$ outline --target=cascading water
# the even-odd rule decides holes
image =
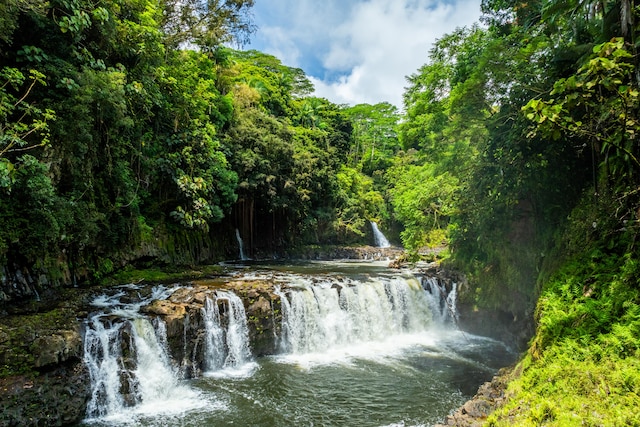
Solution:
[[[297,354],[314,353],[346,349],[350,353],[358,345],[373,343],[384,343],[392,339],[397,343],[401,341],[400,337],[415,336],[426,333],[435,322],[442,327],[447,321],[439,302],[440,296],[425,291],[419,281],[413,276],[396,276],[357,281],[342,279],[333,279],[318,283],[291,283],[286,291],[278,291],[281,297],[282,311],[282,346],[285,353]]]
[[[391,247],[389,242],[382,232],[380,231],[376,222],[371,221],[371,225],[373,233],[375,245],[380,248],[387,248]]]
[[[249,334],[244,306],[240,298],[232,292],[217,290],[215,299],[207,296],[203,310],[206,337],[205,342],[205,358],[206,368],[209,372],[221,370],[238,370],[248,363],[253,362],[249,345]],[[226,328],[223,323],[219,307],[220,302],[226,310]]]
[[[428,299],[428,303],[435,317],[439,318],[439,323],[444,324],[448,322],[456,322],[458,314],[456,310],[457,284],[453,283],[450,292],[443,288],[439,282],[437,277],[430,276],[422,278],[422,284],[424,288],[430,295]]]
[[[85,339],[85,359],[93,387],[84,425],[101,426],[140,425],[182,425],[186,426],[255,425],[270,427],[285,425],[334,425],[349,426],[433,425],[474,393],[478,385],[489,379],[496,369],[513,361],[504,357],[504,347],[490,340],[461,333],[454,328],[456,287],[428,278],[388,270],[386,264],[334,262],[244,270],[233,278],[238,287],[243,282],[255,293],[255,282],[272,283],[276,290],[269,316],[282,317],[273,331],[278,333],[281,354],[254,359],[249,350],[249,331],[243,302],[233,291],[199,284],[174,291],[158,288],[145,298],[136,298],[137,293],[146,294],[144,289],[97,298],[93,304],[101,310],[88,318]],[[179,374],[178,365],[190,369]],[[254,329],[251,336],[261,339]],[[181,310],[184,316],[173,316]]]
[[[87,407],[87,415],[89,419],[104,419],[130,423],[132,414],[176,413],[202,406],[203,402],[195,391],[181,384],[167,352],[166,333],[165,323],[157,319],[153,322],[139,313],[139,307],[153,299],[164,299],[170,294],[166,290],[158,288],[147,298],[134,303],[125,304],[120,302],[123,292],[111,297],[102,296],[95,299],[93,305],[104,308],[103,312],[96,313],[88,319],[84,342],[84,359],[90,375],[92,392]]]
[[[92,393],[87,408],[87,416],[92,417],[101,417],[121,411],[125,405],[124,399],[120,391],[122,387],[121,381],[129,378],[122,378],[124,371],[122,364],[121,332],[124,322],[113,323],[107,319],[103,319],[98,315],[90,319],[90,324],[85,335],[84,346],[84,359],[89,371],[92,387]]]

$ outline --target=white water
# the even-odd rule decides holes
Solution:
[[[235,229],[236,238],[239,248],[239,254],[240,260],[248,260],[244,252],[244,245],[243,240],[241,237],[239,229]]]
[[[440,323],[454,322],[457,321],[458,314],[456,307],[457,287],[456,283],[453,283],[451,291],[447,293],[446,289],[443,289],[436,277],[425,277],[423,280],[423,286],[430,295],[428,302],[431,310]]]
[[[180,382],[178,375],[171,362],[167,349],[165,324],[158,319],[154,323],[137,312],[142,304],[157,298],[166,299],[172,292],[162,288],[155,288],[150,297],[131,304],[120,303],[124,291],[110,297],[102,296],[95,299],[93,305],[106,310],[89,317],[84,343],[84,359],[90,375],[92,391],[90,400],[87,406],[88,421],[105,421],[118,424],[135,424],[140,416],[155,416],[159,414],[175,415],[206,406],[210,402],[201,398],[199,393]]]
[[[230,374],[236,373],[240,375],[244,374],[246,365],[253,362],[249,344],[249,334],[244,306],[239,297],[232,292],[228,291],[217,290],[215,300],[209,297],[206,298],[205,305],[203,309],[203,317],[205,325],[205,362],[208,375],[214,375],[220,371]],[[226,310],[226,327],[223,323],[219,307],[220,302]]]
[[[90,326],[87,330],[84,342],[84,359],[89,371],[92,387],[92,395],[87,407],[87,415],[92,418],[117,413],[124,408],[124,399],[120,392],[122,370],[119,361],[122,354],[120,333],[124,323],[104,324],[100,316],[95,316],[90,321]]]
[[[280,284],[282,327],[280,338],[282,355],[254,360],[249,349],[247,321],[242,301],[231,291],[218,289],[205,299],[200,318],[191,320],[205,325],[197,336],[203,338],[205,365],[193,370],[199,374],[204,367],[204,378],[183,381],[175,368],[177,364],[167,352],[165,323],[144,317],[138,308],[154,299],[167,299],[172,291],[160,288],[136,303],[122,304],[124,292],[111,297],[97,298],[93,304],[104,311],[89,318],[85,342],[85,359],[90,372],[93,392],[85,423],[104,425],[178,425],[191,426],[240,425],[346,425],[431,425],[463,401],[458,377],[477,385],[486,380],[485,373],[474,383],[477,373],[492,370],[474,359],[489,353],[482,349],[472,358],[467,357],[477,339],[460,335],[452,325],[455,318],[455,286],[449,294],[435,279],[388,273],[386,269],[354,271],[356,265],[331,263],[324,272],[319,264],[312,264],[313,272],[305,274],[269,270],[241,275],[244,280],[270,280]],[[435,406],[421,406],[432,401]]]
[[[389,242],[382,232],[380,231],[376,222],[371,221],[371,224],[373,232],[374,237],[375,245],[380,248],[387,248],[391,247]]]
[[[278,290],[282,304],[282,350],[289,359],[299,364],[333,363],[337,361],[348,361],[354,357],[371,358],[393,356],[414,345],[432,344],[435,338],[433,331],[450,323],[446,314],[442,313],[440,301],[441,295],[426,292],[414,276],[380,277],[361,282],[342,279],[331,279],[313,283],[301,281],[291,283],[286,291]]]

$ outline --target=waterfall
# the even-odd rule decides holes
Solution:
[[[371,220],[371,224],[373,232],[374,237],[375,245],[380,248],[389,248],[390,244],[386,237],[384,235],[379,229],[377,223]]]
[[[243,302],[233,291],[221,289],[196,289],[170,297],[173,291],[158,286],[149,293],[148,289],[130,287],[119,289],[114,295],[97,297],[92,304],[98,310],[87,318],[84,343],[84,358],[91,381],[91,393],[86,412],[88,420],[120,425],[129,423],[146,425],[146,419],[161,416],[167,419],[195,409],[222,407],[225,402],[205,397],[194,389],[197,385],[183,381],[176,356],[198,376],[204,368],[206,377],[215,377],[217,382],[253,375],[258,365],[250,350],[248,321]],[[433,346],[440,329],[449,327],[455,319],[455,287],[442,286],[436,278],[370,272],[351,274],[348,264],[324,274],[313,274],[285,273],[248,274],[244,277],[253,281],[263,277],[277,283],[275,292],[280,298],[281,327],[277,339],[285,363],[333,363],[356,358],[400,358],[405,350]],[[149,309],[141,310],[157,299],[182,304],[176,301],[190,301],[191,310],[183,317],[184,325],[177,324]],[[170,354],[169,347],[180,355]]]
[[[138,310],[143,302],[147,302],[155,297],[167,297],[167,293],[154,289],[152,295],[135,303],[124,304],[119,301],[124,291],[110,297],[102,296],[95,299],[92,305],[105,308],[105,311],[96,313],[89,317],[84,340],[84,360],[89,372],[91,384],[91,395],[86,412],[89,419],[101,418],[114,419],[128,422],[132,415],[182,412],[203,405],[196,392],[179,382],[179,376],[172,364],[167,350],[166,325],[160,320],[152,321],[139,314]]]
[[[91,321],[85,337],[84,359],[89,371],[92,391],[90,400],[87,406],[87,416],[91,418],[114,417],[123,416],[128,409],[134,408],[138,412],[160,412],[180,407],[186,399],[189,403],[197,393],[179,383],[178,377],[169,360],[164,333],[164,322],[159,322],[154,326],[150,320],[142,317],[118,322],[108,320],[102,316],[95,316]]]
[[[447,321],[440,305],[440,296],[427,292],[416,277],[395,276],[357,281],[342,279],[332,279],[318,283],[291,283],[289,289],[277,291],[281,297],[282,311],[282,350],[287,353],[296,354],[323,352],[329,349],[338,349],[366,343],[379,342],[387,342],[394,337],[409,335],[424,334],[433,326],[445,326]]]
[[[249,334],[244,306],[240,298],[232,292],[228,291],[217,290],[215,300],[207,296],[205,306],[202,310],[205,327],[205,362],[207,371],[228,370],[237,370],[252,361],[249,345]],[[219,308],[221,303],[226,312],[224,322]]]
[[[240,260],[248,260],[244,252],[244,245],[243,240],[241,237],[239,229],[235,229],[236,238],[238,243],[239,249],[239,254]]]
[[[120,322],[114,324],[105,318],[104,324],[100,316],[95,316],[91,320],[85,335],[84,346],[84,360],[89,372],[92,388],[91,398],[87,406],[87,416],[92,417],[99,417],[119,412],[125,407],[123,396],[120,392],[122,375],[124,371],[122,364],[121,331],[124,323]]]
[[[422,283],[424,288],[431,296],[428,300],[432,311],[438,318],[440,323],[444,324],[448,322],[455,322],[458,317],[456,306],[457,288],[457,284],[453,282],[451,291],[447,293],[447,290],[442,286],[440,284],[437,277],[422,277]]]

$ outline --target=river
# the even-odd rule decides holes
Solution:
[[[154,298],[166,298],[172,291],[161,287],[145,301],[124,303],[115,296],[96,298],[96,305],[106,311],[96,313],[88,325],[87,339],[95,339],[87,348],[86,358],[93,367],[94,394],[84,426],[140,425],[145,426],[426,426],[443,421],[444,417],[474,394],[480,384],[490,379],[497,369],[513,362],[515,355],[499,342],[459,331],[455,325],[455,292],[440,296],[442,289],[428,289],[409,272],[391,271],[379,263],[331,262],[295,264],[231,266],[233,278],[269,278],[284,285],[277,285],[282,301],[282,326],[278,354],[258,358],[252,357],[243,330],[242,305],[233,307],[229,292],[221,293],[234,317],[216,326],[216,313],[203,309],[207,325],[209,361],[203,375],[182,380],[163,343],[163,326],[138,314],[139,307]],[[131,351],[138,361],[123,369],[123,350],[113,348],[115,340],[105,338],[122,326],[113,320],[115,316],[124,317],[130,326]],[[136,398],[126,397],[123,389],[134,389]],[[122,385],[123,370],[130,379],[126,386]],[[114,371],[122,372],[114,379]]]

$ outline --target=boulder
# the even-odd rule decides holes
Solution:
[[[76,330],[58,331],[50,335],[41,336],[36,338],[31,346],[31,351],[34,358],[34,368],[40,368],[50,365],[55,365],[66,361],[72,358],[81,359],[83,348],[82,338],[78,329]]]

